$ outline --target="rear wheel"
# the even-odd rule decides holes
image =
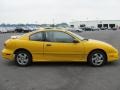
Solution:
[[[102,51],[97,50],[92,52],[91,52],[89,56],[88,57],[88,63],[93,66],[101,66],[105,64],[107,60],[107,58],[106,54]]]
[[[18,51],[15,55],[15,61],[17,65],[22,66],[27,66],[31,64],[32,62],[32,58],[30,54],[31,53],[29,53],[26,51]]]

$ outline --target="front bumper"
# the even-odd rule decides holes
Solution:
[[[119,53],[117,52],[113,53],[109,53],[108,56],[108,62],[117,61],[119,60]]]
[[[12,51],[7,49],[3,49],[2,52],[2,58],[10,60],[14,60],[14,55]]]

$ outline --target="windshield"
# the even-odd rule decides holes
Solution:
[[[85,38],[79,35],[72,32],[69,32],[81,40],[84,40]]]

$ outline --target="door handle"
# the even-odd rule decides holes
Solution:
[[[53,46],[50,44],[46,44],[46,46]]]

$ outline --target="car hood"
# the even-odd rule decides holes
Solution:
[[[106,44],[111,46],[113,45],[111,45],[106,42],[98,40],[92,39],[88,39],[88,42],[93,43],[97,43],[95,44],[99,43],[102,44]]]
[[[86,44],[87,47],[85,48],[89,48],[90,50],[90,48],[95,49],[101,49],[111,52],[116,51],[118,50],[111,45],[105,42],[97,40],[91,39],[89,39]]]
[[[97,40],[91,39],[89,39],[86,44],[85,47],[86,45],[86,49],[90,50],[93,49],[91,50],[97,49],[101,49],[109,53],[115,52],[119,52],[118,51],[116,48],[109,44],[105,42]]]
[[[106,42],[98,40],[93,39],[89,39],[88,42],[89,43],[97,45],[103,45],[111,47],[113,47],[113,46]]]

